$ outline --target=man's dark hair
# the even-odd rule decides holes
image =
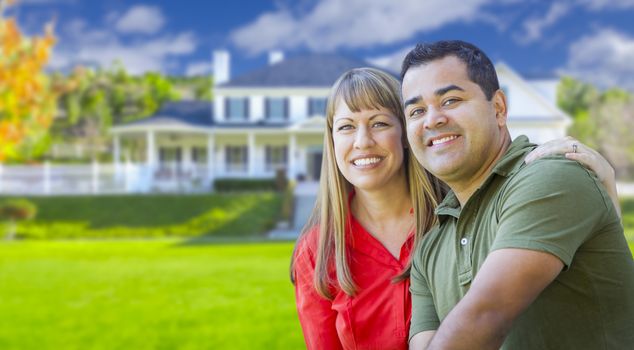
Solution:
[[[479,86],[489,101],[500,87],[495,69],[491,61],[484,52],[474,45],[460,40],[450,40],[448,41],[439,41],[432,43],[427,43],[417,44],[415,48],[408,53],[403,62],[401,72],[401,80],[409,69],[421,65],[450,56],[454,56],[465,63],[469,79]]]

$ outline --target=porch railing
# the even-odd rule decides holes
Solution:
[[[153,165],[148,165],[144,163],[134,163],[106,164],[94,162],[90,164],[66,165],[45,163],[34,165],[0,165],[0,194],[9,195],[50,195],[139,193],[160,192],[205,192],[210,190],[213,179],[206,165],[171,163],[164,163]]]

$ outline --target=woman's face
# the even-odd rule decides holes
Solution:
[[[404,154],[403,145],[403,130],[398,117],[385,108],[352,112],[344,101],[340,99],[333,117],[333,140],[335,156],[338,168],[346,179],[357,189],[364,190],[388,189],[392,185],[401,185],[405,180],[403,165]]]

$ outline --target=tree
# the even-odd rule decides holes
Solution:
[[[77,66],[73,72],[66,76],[58,74],[53,78],[63,84],[75,86],[62,94],[59,99],[60,117],[55,120],[52,130],[53,136],[57,142],[71,143],[83,145],[90,149],[92,158],[97,157],[97,150],[107,147],[110,143],[108,131],[112,125],[125,123],[140,119],[156,112],[164,102],[179,98],[169,80],[158,73],[150,72],[140,76],[130,76],[120,62],[115,62],[114,66],[108,69],[102,68],[95,70]]]
[[[569,77],[562,79],[558,92],[558,105],[573,117],[573,124],[569,130],[569,134],[601,152],[610,162],[614,168],[618,178],[631,178],[634,174],[634,136],[630,130],[634,130],[634,97],[629,93],[623,90],[615,88],[604,91],[600,91],[590,84],[581,82]]]
[[[55,42],[52,25],[47,25],[43,36],[30,38],[22,35],[15,19],[4,15],[4,9],[8,6],[12,5],[13,1],[7,0],[0,0],[0,161],[17,160],[28,158],[41,153],[46,149],[47,137],[47,131],[55,113],[56,93],[48,77],[44,72],[44,67],[48,61],[51,49]]]

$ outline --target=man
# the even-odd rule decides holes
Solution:
[[[411,280],[413,303],[410,342],[410,349],[628,349],[634,348],[634,262],[624,237],[620,221],[608,196],[594,175],[576,162],[561,158],[550,157],[526,165],[522,159],[535,147],[523,135],[512,142],[506,125],[507,105],[492,63],[484,53],[473,45],[459,41],[444,41],[426,45],[419,45],[405,57],[401,77],[408,140],[416,157],[427,170],[449,185],[451,191],[437,209],[440,224],[428,233],[414,253]]]

